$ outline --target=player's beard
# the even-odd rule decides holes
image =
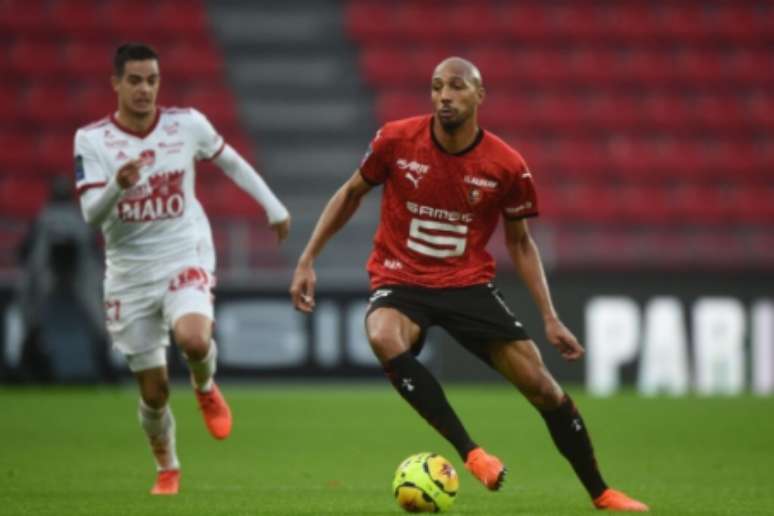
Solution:
[[[469,117],[469,114],[462,112],[457,111],[457,115],[451,118],[444,119],[436,113],[436,119],[443,130],[448,134],[453,134],[466,122]]]

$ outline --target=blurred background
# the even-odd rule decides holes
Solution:
[[[509,263],[499,231],[490,246],[499,263],[499,283],[511,305],[544,351],[544,357],[561,381],[584,384],[592,393],[606,396],[629,384],[646,394],[774,392],[774,9],[769,1],[395,1],[0,0],[0,353],[0,382],[107,382],[129,378],[121,358],[110,352],[101,321],[102,239],[82,223],[73,193],[73,131],[116,109],[109,81],[114,46],[128,40],[148,42],[159,51],[162,74],[161,105],[193,106],[205,113],[230,144],[252,161],[293,213],[291,240],[278,248],[259,207],[214,166],[199,166],[196,190],[211,219],[218,253],[217,326],[222,376],[237,378],[382,378],[362,331],[368,280],[363,268],[378,219],[380,192],[375,190],[318,261],[319,299],[317,312],[309,318],[292,311],[286,294],[294,263],[327,199],[356,167],[376,129],[388,120],[429,112],[429,79],[434,66],[449,54],[468,58],[480,66],[488,96],[481,110],[481,123],[520,151],[535,174],[542,214],[529,224],[540,247],[560,314],[589,349],[585,364],[567,366],[545,342],[539,317]],[[491,380],[492,375],[437,331],[423,358],[444,380]],[[186,374],[175,350],[169,351],[173,373]]]

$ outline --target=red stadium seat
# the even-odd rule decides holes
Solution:
[[[10,80],[9,83],[0,83],[0,111],[7,122],[14,122],[19,118],[21,99],[24,95],[24,91],[22,87],[17,87],[10,83]]]
[[[444,12],[445,16],[442,21],[449,37],[462,40],[465,44],[476,43],[499,36],[498,31],[499,22],[497,9],[492,5],[486,2],[461,2],[450,5]]]
[[[409,66],[408,56],[403,52],[395,48],[376,47],[378,48],[367,48],[361,51],[359,60],[361,69],[366,82],[375,87],[390,87],[418,85],[420,81],[413,74],[413,67]]]
[[[223,61],[213,45],[204,44],[190,45],[186,43],[178,43],[162,51],[163,65],[163,73],[172,77],[185,79],[194,83],[198,81],[211,81],[212,77],[219,76],[223,73]]]
[[[201,0],[159,0],[157,8],[156,25],[159,35],[169,34],[186,39],[190,38],[211,37],[206,35],[209,29],[209,23],[206,6]]]
[[[430,111],[430,106],[429,95],[424,95],[409,93],[396,92],[394,93],[387,93],[377,96],[375,111],[377,120],[380,125],[392,120],[418,115]]]
[[[65,45],[63,53],[64,57],[63,69],[66,74],[71,78],[78,81],[91,80],[99,80],[109,87],[109,78],[113,71],[112,66],[113,55],[115,51],[115,45],[104,42],[100,43],[80,40],[72,40]]]
[[[56,42],[43,39],[18,39],[10,49],[8,65],[12,73],[35,80],[56,77],[63,69],[63,61],[61,53],[61,46]]]
[[[46,133],[39,139],[38,146],[38,150],[35,161],[36,165],[36,169],[39,173],[47,176],[64,175],[69,175],[73,167],[74,145],[74,131],[65,130],[54,132],[54,131]]]
[[[47,33],[45,20],[48,6],[46,0],[6,0],[0,6],[0,30],[4,34],[11,34],[15,33],[28,35],[35,34],[43,34]]]
[[[110,27],[105,22],[102,15],[101,4],[91,0],[54,0],[49,15],[48,23],[52,30],[62,36],[69,37],[76,35],[79,39],[90,41],[101,38],[110,40]]]
[[[0,132],[0,162],[0,176],[8,174],[14,174],[31,171],[32,167],[32,160],[37,152],[36,143],[33,136],[17,129],[10,129]]]
[[[399,31],[392,22],[393,10],[391,5],[379,2],[359,1],[357,2],[348,2],[345,13],[345,22],[348,34],[357,41],[366,45],[376,43],[392,42],[398,38]]]
[[[110,88],[108,84],[85,87],[78,92],[76,98],[76,103],[78,107],[78,126],[82,126],[104,118],[117,109],[117,100],[116,93]]]
[[[7,175],[0,175],[0,215],[9,216],[31,218],[38,214],[45,202],[48,192],[48,187],[46,181],[31,177],[23,177]]]
[[[36,86],[29,89],[22,102],[23,112],[19,115],[25,122],[48,128],[63,126],[72,126],[78,118],[77,108],[68,89],[60,86]]]
[[[193,107],[202,112],[212,121],[216,128],[223,131],[228,130],[239,123],[234,99],[230,91],[225,88],[220,88],[216,89],[198,89],[188,92],[182,96],[181,105],[188,107]]]
[[[737,193],[737,208],[734,214],[736,221],[745,224],[749,224],[758,225],[764,228],[770,233],[771,228],[774,223],[774,187],[768,184],[768,187],[739,189]]]

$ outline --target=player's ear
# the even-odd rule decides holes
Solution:
[[[486,94],[485,88],[483,86],[479,86],[477,89],[477,94],[478,102],[479,106],[484,101]]]
[[[119,77],[115,75],[111,75],[111,83],[112,87],[115,92],[118,92],[120,82],[120,78]]]

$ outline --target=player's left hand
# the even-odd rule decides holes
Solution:
[[[271,225],[272,230],[276,233],[278,242],[283,242],[287,237],[290,230],[291,218],[289,215],[287,218],[281,221],[275,223]]]
[[[558,319],[551,319],[546,321],[545,328],[547,338],[552,345],[558,349],[563,358],[569,361],[575,361],[582,357],[585,352],[584,348],[580,344],[572,332]]]

